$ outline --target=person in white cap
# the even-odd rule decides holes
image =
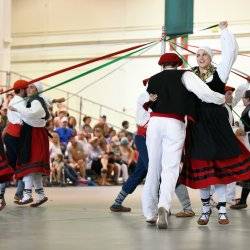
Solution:
[[[187,117],[193,121],[197,120],[196,114],[197,112],[196,108],[197,96],[203,101],[211,103],[223,104],[225,100],[224,96],[211,90],[192,72],[188,72],[184,70],[177,70],[177,67],[182,65],[183,61],[176,53],[166,53],[161,56],[158,64],[164,67],[163,71],[151,77],[148,84],[147,91],[152,97],[156,97],[154,103],[149,107],[153,110],[150,114],[151,117],[148,124],[147,131],[146,141],[149,159],[148,168],[145,184],[143,189],[142,202],[143,211],[146,221],[154,221],[157,216],[156,226],[160,229],[167,229],[168,225],[168,221],[167,217],[170,210],[173,195],[179,175],[180,164],[182,155],[186,132],[185,119]],[[188,80],[193,77],[197,77],[193,82]]]
[[[226,185],[237,180],[241,180],[250,177],[249,164],[245,164],[250,161],[250,155],[244,147],[244,145],[240,144],[233,132],[228,117],[228,113],[226,109],[223,105],[217,105],[203,102],[199,102],[199,106],[198,121],[189,127],[190,141],[189,148],[187,149],[188,155],[184,164],[181,175],[181,182],[189,187],[200,189],[200,193],[202,204],[201,216],[197,221],[199,225],[205,225],[209,222],[209,218],[211,213],[210,194],[210,186],[215,184],[215,190],[218,201],[218,224],[228,224],[229,220],[226,211]],[[236,59],[238,50],[238,46],[234,36],[227,28],[228,22],[220,22],[222,49],[222,60],[216,68],[212,65],[212,50],[207,47],[201,47],[197,52],[197,60],[198,66],[193,69],[196,75],[190,76],[187,80],[192,82],[199,76],[209,88],[217,93],[225,94],[225,83],[227,82],[232,66]]]
[[[23,121],[23,125],[21,131],[20,139],[22,142],[17,161],[17,165],[15,175],[17,179],[23,178],[25,186],[23,198],[15,203],[22,205],[32,203],[30,207],[35,207],[39,206],[48,200],[44,192],[42,180],[42,175],[49,175],[50,171],[49,162],[49,148],[48,133],[46,129],[45,130],[46,121],[49,117],[47,106],[43,98],[38,95],[43,89],[42,83],[38,83],[30,84],[27,89],[27,95],[29,98],[25,107],[18,107],[14,108],[10,105],[9,109],[20,113]],[[34,186],[37,196],[37,200],[33,204],[32,191],[32,187]]]

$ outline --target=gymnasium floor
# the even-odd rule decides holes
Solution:
[[[8,189],[6,195],[8,204],[6,208],[0,212],[0,250],[71,250],[80,249],[84,250],[95,249],[115,249],[119,250],[128,249],[135,250],[139,249],[148,250],[168,249],[175,250],[210,250],[225,249],[229,250],[237,249],[241,250],[250,249],[249,245],[250,227],[250,209],[239,211],[230,211],[231,224],[226,226],[222,226],[217,223],[217,214],[215,210],[208,226],[198,226],[196,222],[198,217],[199,205],[198,192],[193,190],[190,193],[193,203],[194,210],[197,214],[196,218],[190,218],[182,219],[171,216],[168,230],[159,231],[154,226],[150,226],[145,223],[140,208],[140,198],[142,187],[140,186],[133,195],[129,196],[125,204],[132,207],[132,213],[121,214],[111,213],[108,209],[114,197],[121,187],[86,187],[48,188],[46,191],[49,198],[49,202],[38,208],[22,207],[17,207],[13,202],[14,188]],[[175,198],[173,212],[178,211],[179,205]]]

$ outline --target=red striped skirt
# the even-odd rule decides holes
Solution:
[[[236,157],[231,158],[223,160],[198,160],[185,157],[182,171],[180,175],[179,181],[183,184],[189,187],[196,189],[205,188],[210,185],[221,184],[228,184],[232,182],[236,182],[250,179],[250,153],[246,147],[237,139],[241,153]]]
[[[49,175],[50,171],[49,162],[49,145],[48,134],[45,128],[41,128],[33,127],[31,133],[31,148],[30,152],[29,161],[25,163],[19,164],[17,164],[16,169],[15,175],[16,179],[19,179],[29,174],[34,173],[40,173],[45,175]]]

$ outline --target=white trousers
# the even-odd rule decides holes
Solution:
[[[146,141],[149,159],[148,170],[142,196],[142,207],[144,216],[148,219],[152,218],[157,215],[157,208],[162,207],[169,211],[176,184],[179,174],[179,169],[181,158],[185,137],[185,124],[178,120],[172,118],[158,117],[151,117],[148,125],[147,132]]]
[[[209,186],[205,188],[201,189],[200,190],[200,195],[201,199],[209,199],[211,194],[216,193],[216,195],[219,203],[220,202],[226,202],[226,193],[227,185],[223,184],[217,184],[213,186]],[[213,191],[211,192],[211,187]]]
[[[233,182],[226,185],[225,197],[226,195],[226,201],[230,203],[234,198],[235,200],[236,190],[236,182]],[[209,187],[210,189],[210,195],[213,196],[215,192],[216,194],[216,189],[214,185],[213,185]],[[216,195],[218,196],[218,194]],[[218,199],[218,197],[216,198]]]

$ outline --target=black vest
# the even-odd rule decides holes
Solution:
[[[250,110],[250,105],[248,105],[243,111],[241,116],[242,124],[243,122],[245,132],[249,132],[250,130],[250,119],[248,114]]]
[[[209,87],[212,90],[219,93],[224,95],[225,93],[225,83],[220,80],[222,79],[220,79],[217,71],[215,71],[213,75],[213,77],[212,81],[206,83]]]
[[[193,93],[188,91],[183,84],[181,79],[183,74],[186,70],[165,70],[151,77],[148,84],[147,92],[150,94],[157,94],[158,98],[150,107],[154,113],[155,112],[165,114],[171,114],[186,115],[190,116],[194,119],[196,119],[196,111],[197,97]]]

